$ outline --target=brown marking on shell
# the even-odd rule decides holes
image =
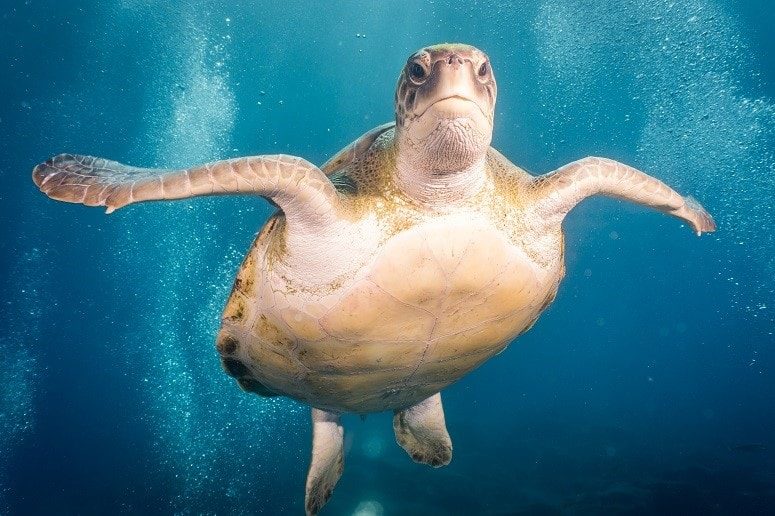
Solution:
[[[245,258],[235,280],[234,290],[239,292],[246,296],[249,296],[253,294],[256,276],[256,257],[255,253],[249,252]]]
[[[267,317],[267,314],[260,314],[255,323],[253,333],[276,348],[289,348],[293,346],[294,340],[291,338]]]
[[[271,268],[273,264],[282,259],[287,254],[286,225],[286,221],[285,217],[281,215],[277,215],[274,223],[271,228],[267,231],[267,237],[268,241],[266,247],[266,266]]]
[[[421,219],[411,212],[402,210],[397,212],[391,217],[385,217],[388,222],[386,229],[388,230],[385,234],[385,240],[413,227],[419,223]]]
[[[246,314],[246,303],[244,295],[239,290],[234,290],[227,303],[224,309],[222,316],[223,319],[235,322],[244,319]]]
[[[223,311],[222,318],[229,321],[236,322],[247,319],[249,315],[249,300],[254,299],[256,295],[255,287],[263,272],[260,266],[260,252],[270,237],[279,220],[283,218],[281,213],[276,213],[267,222],[258,234],[239,269],[229,298]]]
[[[218,351],[221,355],[234,355],[239,347],[239,340],[221,330],[217,339],[216,343],[216,347]]]

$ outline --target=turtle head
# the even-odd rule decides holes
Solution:
[[[497,87],[488,56],[475,47],[459,44],[442,44],[423,48],[410,56],[400,75],[395,96],[395,109],[399,155],[410,160],[413,166],[428,168],[437,174],[469,168],[482,160],[491,142]]]

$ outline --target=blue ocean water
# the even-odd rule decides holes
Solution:
[[[103,0],[77,2],[28,0],[0,4],[0,272],[0,514],[301,514],[310,443],[309,409],[292,401],[244,394],[221,370],[213,345],[222,307],[241,257],[273,208],[258,197],[208,198],[133,206],[106,217],[102,210],[50,202],[30,182],[31,167],[59,152],[91,154],[143,166],[175,167],[229,157],[282,152],[302,156],[318,164],[365,131],[392,118],[393,87],[407,56],[421,46],[444,41],[470,42],[490,55],[500,88],[493,145],[522,167],[540,174],[586,155],[603,155],[637,166],[701,201],[719,222],[719,232],[698,239],[677,220],[610,199],[590,199],[566,219],[567,275],[556,301],[533,329],[498,356],[444,392],[447,423],[455,447],[452,464],[437,470],[414,464],[394,442],[389,414],[346,418],[346,471],[323,514],[393,515],[402,514],[768,514],[775,511],[775,207],[775,14],[764,0],[534,0],[486,2],[320,2]]]

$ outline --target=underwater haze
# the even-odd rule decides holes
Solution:
[[[489,54],[499,86],[493,145],[515,163],[538,175],[587,155],[607,156],[639,168],[700,200],[718,221],[718,232],[697,238],[680,221],[604,197],[587,200],[565,220],[567,274],[556,300],[530,332],[442,394],[455,453],[451,465],[437,470],[413,463],[394,441],[390,413],[345,418],[345,472],[322,515],[406,515],[773,514],[775,508],[775,14],[767,0],[585,0],[333,2],[287,1],[3,0],[0,14],[0,514],[302,514],[311,436],[308,408],[286,398],[264,398],[242,392],[222,370],[213,343],[224,304],[243,254],[274,208],[260,197],[225,197],[133,205],[107,217],[102,209],[52,202],[38,191],[30,177],[33,166],[62,151],[93,155],[141,166],[178,167],[244,155],[288,153],[319,164],[366,131],[393,118],[393,89],[406,58],[421,46],[448,41],[468,42]]]

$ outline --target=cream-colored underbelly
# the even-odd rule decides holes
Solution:
[[[501,350],[522,331],[529,327],[555,292],[561,272],[541,269],[489,222],[461,217],[422,224],[394,235],[368,261],[353,255],[351,263],[366,262],[349,273],[350,281],[326,288],[306,289],[299,285],[302,278],[265,272],[255,300],[252,321],[246,321],[231,330],[243,344],[240,357],[256,379],[268,388],[329,410],[369,412],[409,406],[441,390]]]

